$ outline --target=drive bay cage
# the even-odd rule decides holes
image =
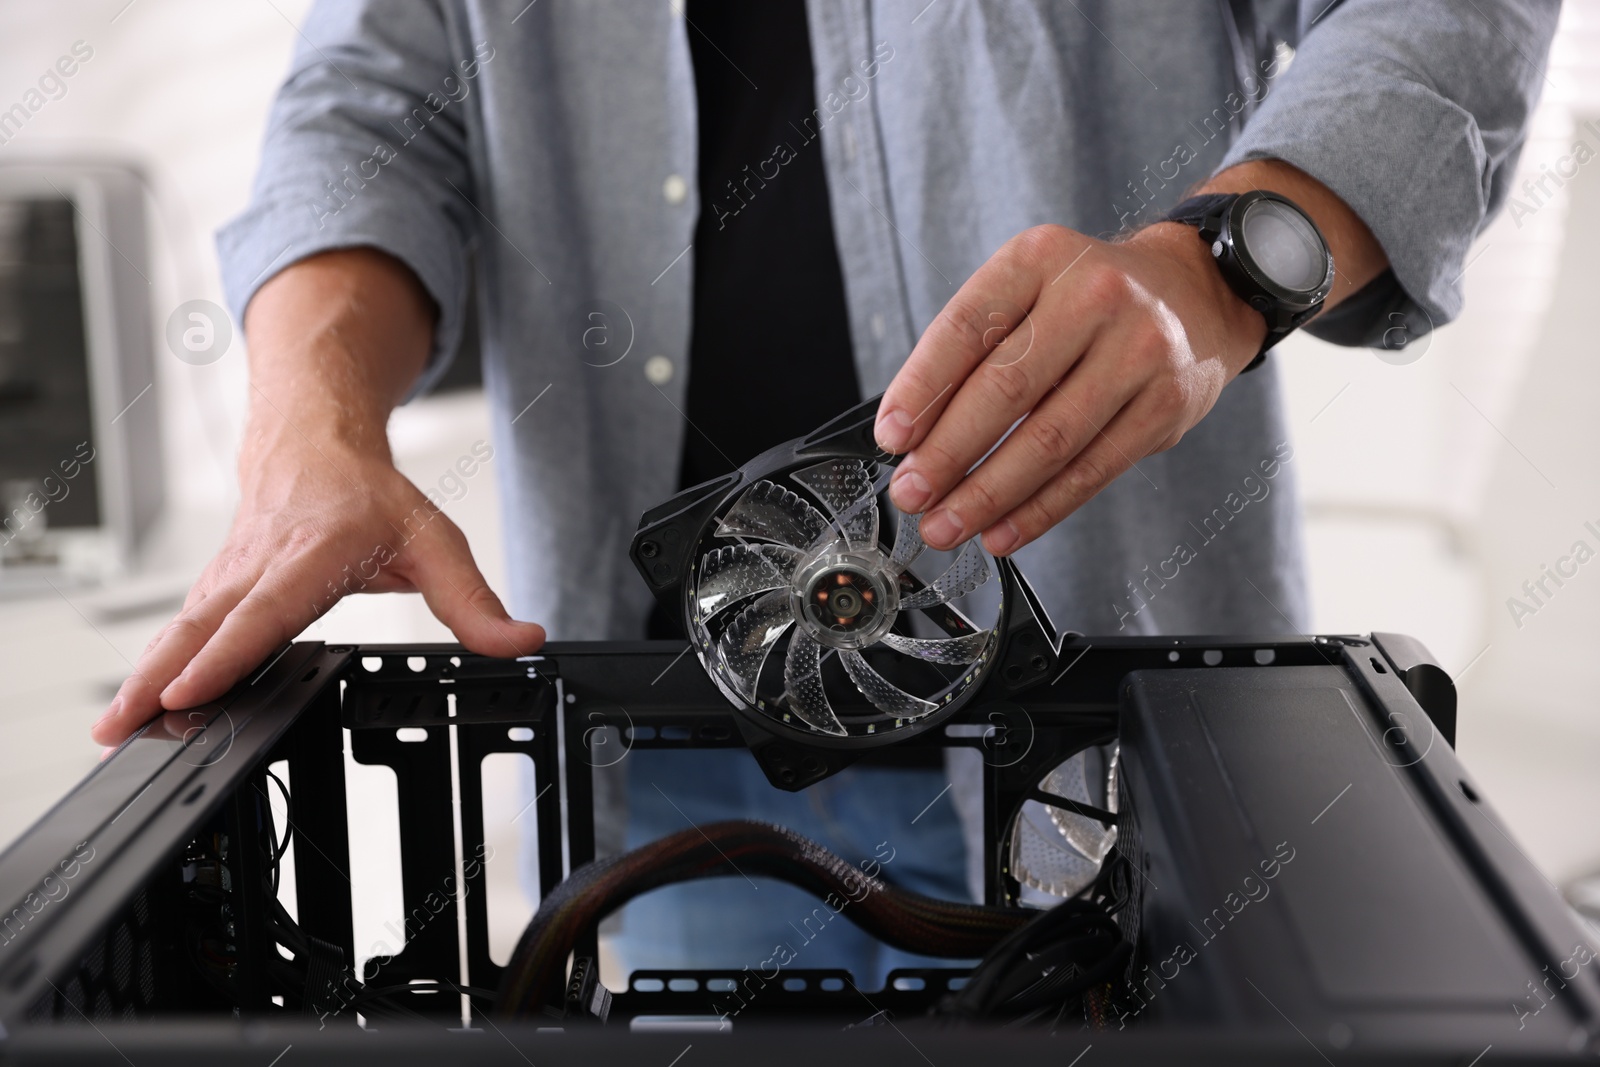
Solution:
[[[625,742],[639,748],[745,747],[737,712],[677,643],[551,645],[530,660],[489,660],[449,647],[293,645],[210,713],[173,713],[124,745],[0,858],[0,891],[8,903],[0,952],[0,1062],[50,1061],[67,1051],[108,1062],[179,1049],[357,1052],[400,1061],[526,1055],[534,1062],[649,1062],[656,1049],[682,1049],[685,1038],[629,1032],[639,1017],[708,1017],[712,992],[742,977],[734,972],[641,973],[609,992],[595,984],[593,929],[575,945],[565,1001],[541,1021],[496,1022],[488,1008],[503,975],[488,953],[480,773],[488,754],[518,751],[533,760],[538,880],[545,894],[594,856],[593,745]],[[698,1056],[727,1060],[823,1054],[853,1062],[924,1062],[913,1050],[937,1040],[936,1064],[1045,1052],[1064,1063],[1090,1043],[1112,1058],[1161,1051],[1277,1060],[1359,1050],[1543,1055],[1592,1050],[1600,989],[1585,933],[1511,840],[1453,753],[1454,688],[1418,644],[1400,636],[1287,639],[1072,638],[1052,658],[1050,679],[1020,699],[971,706],[902,744],[970,749],[983,764],[988,902],[1022,907],[1018,865],[1045,866],[1020,843],[1031,804],[1113,819],[1140,891],[1126,930],[1134,948],[1115,1009],[1102,1017],[972,1035],[970,1026],[924,1018],[961,983],[954,969],[900,975],[883,990],[858,990],[847,974],[792,969],[722,1036],[690,1036]],[[392,767],[398,783],[404,913],[431,915],[367,983],[354,973],[345,747],[358,762]],[[1041,787],[1060,766],[1111,745],[1119,753],[1116,795],[1075,801]],[[273,827],[269,798],[286,790],[296,842],[294,919],[273,896],[273,867],[285,844]],[[461,1032],[464,999],[470,1027],[496,1036],[492,1044]]]

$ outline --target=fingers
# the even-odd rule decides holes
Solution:
[[[437,618],[447,625],[465,647],[478,654],[499,657],[516,657],[534,654],[544,643],[546,633],[540,625],[513,620],[476,566],[463,533],[449,518],[441,514],[408,547],[407,574]]]
[[[374,472],[375,483],[391,478],[388,506],[363,500],[364,508],[336,496],[294,514],[270,513],[238,526],[234,545],[214,559],[187,597],[184,609],[149,645],[108,710],[90,731],[100,744],[115,745],[164,710],[182,710],[217,699],[346,594],[353,592],[420,591],[435,614],[475,653],[497,656],[531,655],[546,637],[541,626],[512,620],[475,567],[462,532],[389,467]],[[405,516],[399,525],[384,516],[396,503]]]
[[[879,446],[896,455],[917,447],[963,390],[962,385],[976,366],[1010,338],[1013,331],[1025,334],[1027,317],[1058,260],[1078,254],[1091,240],[1063,227],[1045,226],[1026,231],[1011,240],[969,278],[923,335],[883,396],[875,429]],[[1016,383],[1010,392],[1019,396],[1032,386],[1029,366],[1020,377],[1011,374],[1004,381]],[[1009,356],[1003,362],[1019,368],[1029,361]]]
[[[192,596],[189,605],[158,633],[135,665],[134,672],[123,684],[104,715],[91,728],[90,735],[97,743],[111,745],[119,743],[162,710],[161,694],[209,641],[228,613],[246,594],[254,581],[255,574],[241,574],[197,599]]]
[[[1122,373],[1114,360],[1085,360],[1062,382],[1048,387],[1045,396],[985,460],[963,478],[959,477],[975,460],[960,459],[955,466],[930,463],[926,453],[937,445],[932,436],[900,465],[902,469],[911,468],[913,474],[927,466],[937,504],[924,514],[919,528],[925,542],[936,548],[950,548],[994,525],[1026,501],[1081,453],[1138,392],[1141,384]],[[1003,546],[997,529],[985,545],[1000,555],[1016,546]]]
[[[1160,449],[1165,442],[1157,436],[1167,434],[1165,421],[1160,414],[1161,402],[1146,391],[1123,409],[1068,463],[1027,500],[1007,514],[984,534],[984,547],[994,555],[1008,555],[1031,542],[1062,521],[1134,465],[1136,460]]]
[[[205,644],[161,693],[160,704],[165,709],[185,709],[218,698],[315,619],[318,611],[311,595],[329,568],[312,557],[304,556],[290,559],[266,572],[226,615]]]

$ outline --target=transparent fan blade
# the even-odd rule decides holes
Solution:
[[[839,736],[846,736],[846,731],[833,711],[827,699],[820,669],[822,646],[806,630],[798,629],[791,641],[786,658],[784,675],[789,707],[800,719],[817,730]]]
[[[1044,792],[1095,806],[1114,813],[1117,809],[1116,777],[1119,760],[1119,745],[1109,749],[1095,748],[1078,753],[1052,771],[1040,785]],[[1116,840],[1116,827],[1107,828],[1098,821],[1051,805],[1049,811],[1051,820],[1068,843],[1097,865],[1101,863]]]
[[[964,665],[975,661],[987,647],[994,631],[986,629],[958,637],[938,639],[913,638],[891,633],[881,638],[881,643],[913,657],[933,662],[957,665]]]
[[[926,547],[920,536],[920,515],[901,514],[888,568],[891,572],[897,574],[903,572],[923,552]]]
[[[1010,853],[1010,867],[1018,882],[1055,897],[1069,898],[1092,882],[1101,866],[1068,844],[1052,823],[1050,814],[1055,810],[1030,799],[1023,805],[1013,829]]]
[[[828,522],[815,508],[795,494],[771,482],[763,480],[750,487],[721,520],[715,534],[722,537],[750,537],[778,543],[798,550],[812,545],[829,530]]]
[[[974,542],[968,542],[951,566],[934,582],[901,601],[900,610],[915,610],[929,608],[950,602],[981,586],[990,576],[990,569],[983,553]]]
[[[1070,897],[1093,880],[1118,837],[1118,829],[1062,808],[1030,800],[1024,804],[1014,828],[1011,849],[1012,870],[1020,882],[1057,897]],[[1117,808],[1116,778],[1119,762],[1119,747],[1114,745],[1088,749],[1074,755],[1051,771],[1039,785],[1044,792],[1115,812]]]
[[[772,647],[793,622],[786,589],[766,594],[735,617],[718,642],[718,653],[733,685],[747,701],[753,702],[761,670]]]
[[[753,545],[735,544],[718,548],[701,559],[699,583],[695,591],[696,604],[703,619],[708,618],[744,597],[787,586],[788,580],[799,560],[799,553],[779,545]]]
[[[822,502],[850,546],[858,549],[876,546],[878,537],[879,515],[874,488],[874,473],[864,461],[834,459],[795,472],[791,477],[816,495]]]
[[[850,678],[874,706],[887,715],[906,720],[916,719],[937,709],[938,705],[901,690],[889,682],[871,667],[858,651],[848,650],[840,653],[841,661]]]
[[[859,499],[848,508],[836,516],[836,524],[843,533],[846,540],[855,549],[877,548],[881,517],[876,496],[872,494]]]

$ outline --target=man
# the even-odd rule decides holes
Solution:
[[[1273,359],[1241,375],[1291,321],[1219,268],[1224,242],[1164,216],[1186,194],[1278,193],[1319,231],[1335,271],[1313,333],[1348,344],[1403,341],[1458,313],[1465,251],[1505,196],[1556,19],[1556,0],[1234,2],[882,0],[614,5],[421,0],[317,5],[273,114],[253,203],[219,238],[229,295],[249,337],[253,405],[241,463],[242,505],[228,541],[94,731],[114,742],[159,711],[212,700],[325,609],[329,578],[384,549],[368,591],[416,590],[470,650],[504,657],[535,652],[546,630],[512,618],[480,576],[460,532],[392,467],[383,431],[390,410],[436,377],[460,336],[469,249],[476,245],[483,344],[517,618],[538,618],[561,638],[636,637],[646,626],[648,599],[624,552],[643,509],[882,390],[879,444],[904,456],[889,492],[936,548],[979,535],[992,553],[1016,553],[1059,624],[1090,632],[1286,632],[1307,625],[1289,449]],[[942,896],[961,893],[961,852],[944,769],[879,762],[793,797],[766,788],[747,761],[644,759],[628,761],[631,838],[639,841],[721,813],[765,814],[814,833],[857,860],[888,844],[885,876]],[[630,964],[755,966],[803,901],[728,881],[638,904],[626,922]],[[832,929],[799,964],[879,969],[891,962]]]

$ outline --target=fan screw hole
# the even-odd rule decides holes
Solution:
[[[1005,668],[1004,675],[1008,682],[1016,682],[1022,677],[1023,669],[1020,664],[1014,663],[1009,665]]]
[[[652,559],[659,555],[660,547],[655,541],[646,541],[641,543],[639,550],[641,556],[647,559]]]
[[[1040,655],[1036,655],[1029,661],[1034,671],[1041,672],[1047,668],[1048,662],[1044,656]]]

